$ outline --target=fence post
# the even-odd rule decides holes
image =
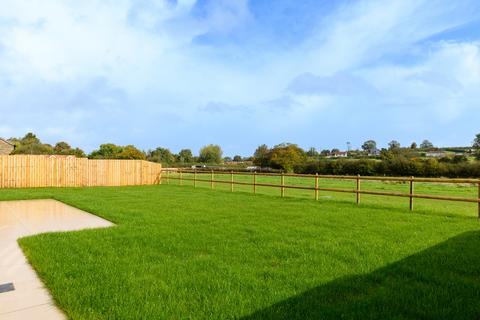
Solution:
[[[480,200],[480,181],[479,179],[478,186],[478,200]],[[478,202],[478,217],[480,220],[480,202]]]
[[[214,189],[214,172],[212,168],[211,173],[211,189]]]
[[[167,170],[167,184],[169,184],[170,183],[169,178],[170,174],[170,170]]]
[[[284,174],[282,171],[281,176],[281,197],[283,198],[285,195],[285,187],[284,189],[285,184],[284,179]]]
[[[231,172],[231,192],[235,191],[234,190],[234,180],[233,169]]]
[[[256,194],[256,170],[253,174],[253,193]]]
[[[183,185],[182,174],[182,170],[179,170],[180,185],[182,186]]]
[[[360,176],[358,173],[356,180],[356,203],[357,205],[360,204],[360,195],[361,181]]]
[[[194,188],[196,188],[196,183],[197,171],[195,167],[194,172],[194,177],[193,181],[194,185]]]
[[[315,200],[318,201],[319,197],[318,186],[319,188],[319,182],[318,173],[316,173],[315,178]]]
[[[410,179],[410,192],[409,197],[410,201],[409,205],[410,211],[413,211],[413,203],[414,187],[414,176],[411,176]]]

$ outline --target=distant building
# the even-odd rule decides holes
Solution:
[[[9,142],[5,140],[0,138],[0,155],[7,155],[11,154],[14,151],[15,147],[14,145]]]
[[[348,153],[347,151],[343,152],[345,151],[340,151],[333,153],[329,154],[326,158],[346,158],[348,157]]]
[[[425,156],[429,158],[442,158],[447,156],[447,153],[442,151],[428,151],[430,152],[426,152]]]

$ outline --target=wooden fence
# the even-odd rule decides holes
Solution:
[[[162,168],[160,164],[139,160],[93,160],[71,156],[18,155],[11,156],[0,156],[0,188],[58,187],[115,186],[159,184],[161,178]]]
[[[170,179],[175,180],[179,180],[181,185],[186,181],[192,181],[195,188],[198,182],[208,182],[213,190],[215,183],[224,184],[229,184],[232,193],[234,189],[234,185],[252,186],[253,192],[256,193],[257,187],[266,187],[279,188],[281,197],[285,197],[285,189],[291,189],[312,190],[314,199],[318,200],[320,191],[347,193],[352,193],[356,195],[356,204],[360,203],[362,194],[368,195],[402,197],[409,199],[409,206],[410,210],[414,210],[414,199],[425,199],[464,202],[478,204],[478,216],[480,219],[480,179],[449,179],[427,178],[403,177],[355,176],[318,175],[273,173],[237,172],[195,170],[164,169],[165,179],[168,183]],[[478,194],[477,198],[458,197],[426,194],[420,194],[415,192],[415,182],[430,183],[469,184],[478,186]],[[387,181],[408,183],[409,187],[409,192],[388,192],[362,189],[361,184],[362,181]],[[354,182],[354,188],[350,189],[342,188],[328,188],[319,186],[319,179],[349,180]],[[285,184],[285,177],[306,178],[313,180],[312,186],[289,185]],[[257,176],[275,176],[280,177],[280,184],[262,183],[257,183]],[[246,175],[251,176],[250,182],[236,181],[233,177],[237,175]],[[230,175],[230,180],[215,180],[215,175]],[[186,177],[185,174],[190,174],[190,177]],[[171,175],[174,171],[175,175]]]

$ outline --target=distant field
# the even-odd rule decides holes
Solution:
[[[375,319],[478,319],[480,315],[480,254],[480,222],[466,213],[438,207],[412,213],[396,207],[405,207],[403,203],[355,206],[349,197],[342,200],[335,198],[318,202],[307,199],[236,193],[183,186],[155,186],[0,190],[0,200],[43,198],[54,198],[113,221],[118,227],[65,233],[53,233],[20,239],[20,245],[59,305],[71,319]]]
[[[432,214],[468,216],[473,217],[478,216],[478,205],[474,203],[455,202],[423,199],[414,199],[414,207],[416,211]],[[439,184],[415,182],[415,193],[422,194],[474,198],[478,198],[478,186],[470,184]],[[405,198],[385,196],[361,195],[361,205],[373,205],[388,208],[409,208],[409,199]],[[365,190],[409,193],[409,184],[397,182],[361,181],[361,189]],[[356,195],[352,193],[328,192],[320,191],[320,201],[324,202],[328,201],[353,203],[356,199]],[[354,189],[356,182],[352,180],[345,180],[319,179],[319,187],[332,188]],[[315,187],[315,178],[285,177],[285,184],[290,185]],[[288,197],[315,199],[313,190],[286,189],[285,194]],[[281,185],[281,177],[261,176],[257,175],[256,183],[276,184]],[[280,188],[264,187],[257,187],[257,193],[262,194],[280,196],[281,192]],[[253,175],[234,175],[234,181],[253,183]],[[234,192],[253,192],[253,186],[235,185]],[[228,174],[215,174],[213,179],[229,182],[232,177]],[[230,191],[230,184],[216,183],[214,189]],[[163,184],[180,185],[180,180],[169,179],[168,183],[164,173]],[[197,187],[211,188],[211,184],[207,182],[197,182]],[[210,173],[197,174],[198,179],[210,179]],[[182,178],[193,179],[193,174],[183,173]],[[186,186],[193,186],[193,181],[183,181],[182,184]],[[179,178],[179,174],[174,172],[169,174],[171,178]]]

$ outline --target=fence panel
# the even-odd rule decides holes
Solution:
[[[20,188],[43,187],[74,187],[97,186],[119,186],[136,185],[159,184],[161,180],[162,168],[160,164],[139,160],[91,160],[84,158],[77,158],[73,156],[24,155],[12,155],[10,156],[0,156],[0,188]]]

